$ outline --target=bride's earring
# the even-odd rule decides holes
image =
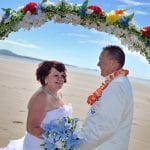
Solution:
[[[45,85],[49,84],[48,83],[47,79],[46,81],[45,79]]]

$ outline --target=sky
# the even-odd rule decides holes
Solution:
[[[32,28],[29,32],[22,29],[17,32],[10,34],[9,37],[4,40],[0,40],[0,49],[6,49],[10,50],[15,53],[22,55],[38,58],[46,60],[58,60],[63,62],[67,64],[73,65],[85,68],[95,69],[99,69],[97,66],[98,59],[103,47],[109,44],[113,44],[121,46],[125,52],[126,56],[126,62],[124,68],[128,69],[130,73],[130,76],[150,80],[150,65],[143,56],[136,52],[132,52],[128,50],[125,46],[121,45],[121,41],[112,35],[107,34],[103,32],[99,32],[93,29],[88,29],[81,26],[80,25],[74,26],[70,24],[62,24],[54,23],[53,21],[49,21],[43,25],[39,28]],[[150,18],[150,1],[148,0],[102,0],[89,0],[89,5],[96,5],[102,8],[103,11],[108,12],[112,10],[121,9],[128,9],[129,14],[130,13],[134,12],[134,20],[133,20],[137,27],[141,28],[145,26],[150,26],[150,20],[147,18]],[[15,10],[19,7],[24,5],[32,1],[26,0],[1,0],[0,4],[0,8],[11,8]],[[68,3],[78,4],[82,4],[84,0],[67,0]],[[31,0],[38,3],[42,1],[39,0]],[[58,0],[51,0],[51,2],[58,2]],[[2,11],[0,11],[0,14],[2,14]]]

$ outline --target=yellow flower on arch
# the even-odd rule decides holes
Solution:
[[[108,24],[112,24],[119,20],[119,15],[114,12],[116,11],[111,11],[111,12],[106,14],[106,20]]]

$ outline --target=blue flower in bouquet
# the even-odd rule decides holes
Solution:
[[[71,134],[67,140],[67,142],[66,149],[69,150],[73,147],[76,149],[78,149],[78,145],[82,144],[81,143],[80,140],[76,140],[80,138],[76,137],[78,136],[74,134]]]
[[[43,146],[45,150],[57,149],[62,150],[71,150],[78,149],[78,147],[82,142],[83,141],[81,137],[79,137],[79,133],[80,133],[78,122],[79,120],[76,118],[63,117],[62,119],[52,120],[49,124],[45,124],[44,123],[43,128],[45,131],[43,135],[44,141],[45,142],[41,145]]]

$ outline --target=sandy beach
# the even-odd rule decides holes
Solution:
[[[4,146],[8,143],[10,139],[16,139],[20,138],[24,135],[25,131],[27,112],[27,106],[30,96],[37,90],[40,85],[35,78],[35,71],[38,65],[28,62],[16,60],[0,58],[0,147]],[[139,81],[135,79],[130,79],[133,87],[134,101],[134,118],[132,128],[131,138],[130,141],[129,150],[150,150],[150,93],[149,95],[150,89],[150,81],[146,82]],[[86,103],[86,99],[88,95],[98,87],[101,83],[103,79],[98,76],[99,75],[87,73],[68,68],[68,78],[67,82],[62,90],[64,101],[67,103],[72,103],[74,110],[74,115],[80,118],[82,123],[85,117],[89,107]]]

